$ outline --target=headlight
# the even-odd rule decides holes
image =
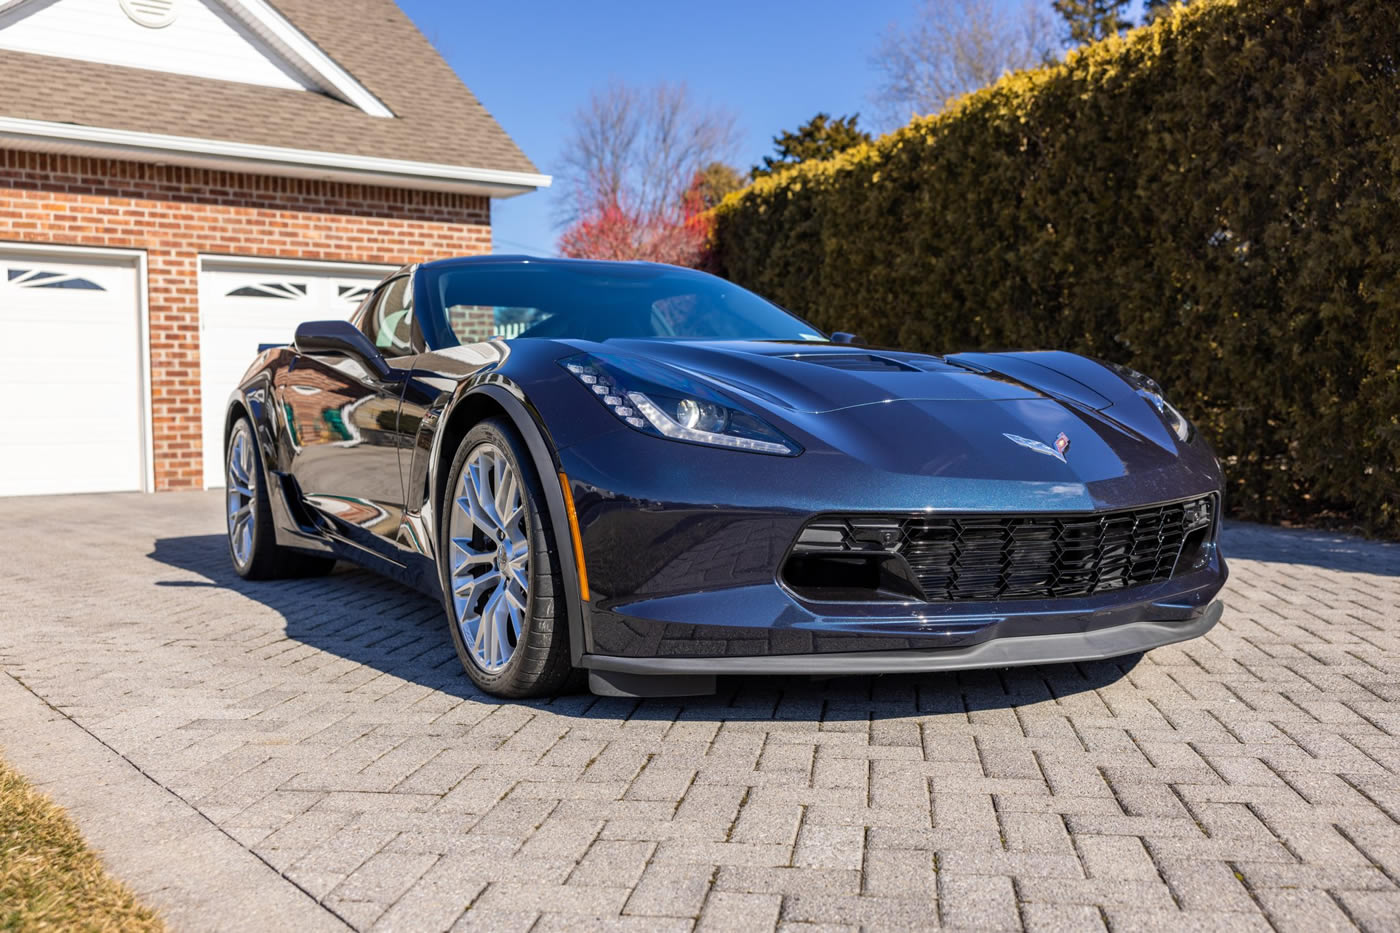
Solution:
[[[771,426],[726,397],[672,369],[643,361],[588,354],[582,354],[560,360],[560,364],[599,399],[615,416],[633,429],[675,440],[767,454],[795,456],[803,452],[801,447]]]
[[[1194,433],[1194,428],[1181,412],[1167,401],[1159,384],[1149,377],[1126,366],[1106,362],[1103,364],[1111,369],[1132,386],[1137,394],[1153,406],[1176,437],[1183,442],[1189,441]]]

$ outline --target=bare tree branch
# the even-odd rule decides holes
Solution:
[[[1005,73],[1053,60],[1057,46],[1054,21],[1034,0],[1026,0],[1018,13],[1008,15],[1000,5],[980,0],[923,0],[913,28],[888,27],[871,62],[884,77],[873,100],[881,128],[890,129],[906,123],[913,115],[935,113],[943,109],[949,100],[994,82]]]
[[[679,211],[683,195],[706,165],[731,158],[737,144],[736,119],[732,113],[699,104],[684,84],[661,84],[647,89],[616,82],[590,95],[590,100],[574,116],[571,135],[564,148],[559,175],[568,195],[562,202],[557,220],[562,227],[616,206],[635,216],[652,218]]]

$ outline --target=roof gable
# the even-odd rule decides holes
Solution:
[[[308,178],[333,178],[506,197],[549,185],[552,179],[540,173],[393,0],[229,0],[173,0],[187,13],[189,4],[263,15],[262,23],[281,23],[294,37],[246,24],[236,38],[268,51],[306,81],[291,87],[186,74],[0,48],[0,147],[208,166]],[[161,0],[0,0],[0,22],[33,4],[33,15],[71,3],[96,3],[123,16],[122,4],[161,6]],[[347,87],[384,107],[387,118],[372,115],[373,108],[354,100]],[[317,70],[301,66],[321,55]]]
[[[0,4],[0,49],[278,88],[320,92],[350,104],[373,116],[392,117],[390,109],[264,0],[13,0]]]

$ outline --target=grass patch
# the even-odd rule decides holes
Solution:
[[[84,843],[76,828],[59,806],[31,785],[0,759],[0,930],[163,931],[165,926],[153,910],[140,904],[125,886],[108,875],[98,857]]]

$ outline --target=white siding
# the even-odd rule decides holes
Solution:
[[[178,12],[173,22],[163,28],[148,28],[129,19],[117,0],[59,0],[50,4],[33,3],[0,12],[0,49],[11,50],[282,88],[305,89],[315,87],[213,0],[176,0]]]

